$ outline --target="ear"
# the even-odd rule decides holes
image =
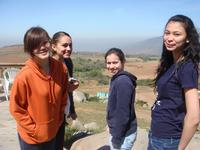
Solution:
[[[51,45],[52,49],[55,49],[55,44],[53,44]]]

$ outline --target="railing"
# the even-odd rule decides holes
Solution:
[[[21,69],[25,64],[23,63],[0,63],[0,78],[4,77],[3,76],[3,71],[7,68],[12,68],[12,67]]]

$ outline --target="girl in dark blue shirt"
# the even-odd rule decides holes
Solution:
[[[152,115],[151,128],[149,134],[149,141],[148,150],[184,150],[195,133],[199,123],[200,119],[200,112],[198,94],[197,90],[198,88],[198,68],[200,52],[199,36],[191,19],[183,15],[177,15],[170,18],[165,27],[163,38],[163,47],[162,56],[160,60],[160,63],[157,69],[157,75],[155,79],[155,87],[158,94],[155,102],[152,108]]]
[[[127,150],[131,150],[133,145],[136,138],[136,133],[137,127],[136,116],[134,106],[135,99],[136,77],[128,72],[124,71],[124,68],[125,58],[124,54],[120,49],[116,48],[112,48],[105,53],[105,58],[106,66],[108,70],[112,75],[112,77],[110,85],[108,102],[107,109],[107,123],[109,128],[110,136],[110,142],[109,140],[111,150],[122,150],[120,149]]]

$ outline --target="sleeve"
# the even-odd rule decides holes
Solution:
[[[70,111],[71,115],[73,113],[75,113],[75,108],[73,98],[73,92],[69,92],[68,95],[69,93],[70,106]]]
[[[194,64],[195,63],[189,62],[185,64],[181,67],[179,74],[179,78],[181,85],[182,88],[198,88],[198,67]]]
[[[67,104],[68,92],[68,71],[65,65],[63,64],[62,74],[63,80],[63,87],[62,85],[63,91],[63,95],[61,105],[61,113],[60,111],[61,115],[62,116],[63,116],[65,108]]]
[[[133,94],[135,94],[135,88],[132,83],[132,81],[127,77],[123,77],[125,78],[120,78],[117,82],[116,86],[117,92],[116,90],[117,95],[116,96],[116,100],[117,102],[113,120],[114,120],[113,127],[111,132],[113,137],[112,139],[112,143],[117,145],[120,144],[120,143],[122,139],[125,135],[127,127],[129,124],[132,105]]]
[[[20,78],[16,78],[12,87],[11,91],[10,100],[10,104],[9,106],[11,115],[13,116],[17,123],[20,127],[24,128],[24,129],[27,133],[31,133],[33,134],[35,130],[36,125],[35,123],[30,116],[27,110],[28,109],[27,94],[27,88],[25,83],[21,80],[18,79]]]
[[[73,77],[73,62],[71,58],[65,60],[67,60],[65,63],[68,69],[70,77]],[[73,91],[68,93],[69,94],[70,106],[70,112],[71,114],[75,113],[75,109],[73,97]]]

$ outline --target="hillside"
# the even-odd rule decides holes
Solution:
[[[12,46],[8,46],[0,48],[0,62],[5,62],[3,63],[7,62],[6,63],[8,62],[13,63],[23,63],[27,58],[27,54],[24,53],[23,49],[23,45],[10,45]]]
[[[97,44],[95,40],[94,42],[85,40],[84,44],[83,41],[79,42],[75,41],[74,50],[76,51],[77,48],[80,47],[82,48],[78,51],[81,52],[87,51],[91,53],[92,52],[97,52],[104,53],[106,49],[108,49],[112,47],[118,47],[125,51],[126,54],[130,54],[134,55],[138,54],[153,55],[159,55],[160,57],[162,41],[162,37],[156,37],[154,38],[153,38],[145,40],[135,43],[130,41],[130,39],[126,41],[125,40],[121,40],[119,44],[119,42],[110,40],[103,42]],[[18,53],[22,54],[23,50],[23,45],[12,45],[10,46],[1,47],[0,50],[0,55],[10,53]],[[98,47],[98,49],[96,48],[94,47]]]

